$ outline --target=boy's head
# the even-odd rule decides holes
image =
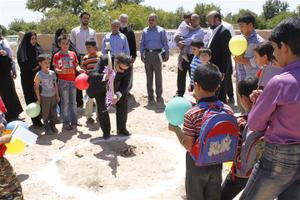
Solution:
[[[195,87],[194,91],[196,99],[198,100],[205,97],[214,96],[221,83],[221,74],[217,66],[213,64],[209,63],[207,64],[202,64],[198,67],[196,69],[194,73],[194,79]]]
[[[209,62],[212,56],[212,51],[210,49],[206,48],[202,48],[200,51],[200,59],[202,64],[205,64]]]
[[[284,20],[276,26],[273,30],[269,39],[272,43],[272,45],[274,48],[274,55],[277,61],[279,66],[283,67],[287,65],[294,60],[300,58],[300,17],[291,17]]]
[[[255,18],[252,14],[246,13],[248,14],[245,14],[239,17],[238,21],[237,22],[239,26],[239,28],[242,34],[246,36],[247,36],[252,32],[253,32],[255,25]]]
[[[37,57],[37,61],[42,70],[48,70],[50,67],[50,56],[47,54],[42,54]]]
[[[271,43],[272,42],[264,42],[264,43],[257,45],[254,50],[254,55],[256,63],[259,66],[263,66],[269,64],[269,62],[275,60],[274,56],[273,55],[274,49]]]
[[[65,34],[58,37],[58,44],[60,47],[62,51],[68,51],[70,45],[70,41],[68,35]]]
[[[89,40],[85,42],[85,44],[87,51],[88,54],[92,54],[97,52],[97,48],[96,41],[92,38],[90,39]]]
[[[192,14],[190,13],[185,13],[183,16],[183,18],[185,22],[190,23]]]
[[[248,112],[251,110],[252,104],[252,103],[250,99],[250,95],[253,91],[257,89],[258,85],[258,81],[257,77],[251,76],[249,77],[247,77],[239,82],[238,85],[238,91],[240,98],[242,107],[243,107],[246,112]]]
[[[204,43],[200,40],[192,40],[190,47],[191,46],[192,53],[194,56],[198,56],[200,52],[200,49],[204,47]]]

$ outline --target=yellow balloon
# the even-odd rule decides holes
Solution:
[[[8,154],[19,154],[23,152],[25,150],[26,144],[22,141],[16,138],[17,139],[13,139],[10,143],[6,144],[7,149],[5,153]]]
[[[239,56],[243,54],[247,49],[247,41],[245,37],[240,35],[236,36],[235,36],[230,39],[229,44],[229,48],[232,54],[232,55],[237,56]]]
[[[231,162],[228,162],[224,163],[224,166],[227,168],[231,168],[233,164],[233,162],[229,161]]]

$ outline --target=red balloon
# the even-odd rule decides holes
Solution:
[[[88,75],[84,73],[83,73],[79,75],[78,75],[75,80],[75,84],[76,88],[80,90],[84,90],[88,89],[89,85],[88,80]]]

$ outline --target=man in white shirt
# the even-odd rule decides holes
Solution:
[[[71,32],[71,36],[70,38],[80,56],[84,56],[87,52],[86,49],[85,42],[92,39],[95,41],[96,41],[97,47],[98,49],[98,44],[96,35],[96,31],[88,26],[89,24],[90,14],[86,12],[84,12],[80,14],[80,26],[73,28]]]

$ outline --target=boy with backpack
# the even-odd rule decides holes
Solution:
[[[187,200],[220,200],[221,194],[222,170],[222,163],[233,159],[236,150],[238,139],[238,130],[236,118],[233,116],[233,112],[229,106],[219,101],[215,94],[221,83],[221,74],[217,66],[210,64],[206,64],[196,68],[194,75],[194,95],[198,103],[189,110],[185,115],[183,129],[178,126],[169,125],[169,130],[175,132],[180,142],[187,150],[186,157],[186,180],[185,180]]]
[[[263,132],[251,131],[248,127],[247,120],[247,116],[251,109],[253,104],[250,99],[250,95],[253,91],[257,89],[258,85],[258,80],[255,76],[251,76],[244,79],[238,83],[238,93],[240,96],[241,104],[246,113],[238,117],[238,122],[239,128],[241,135],[241,140],[240,140],[238,153],[236,155],[231,171],[227,176],[225,180],[222,185],[222,193],[221,200],[232,200],[239,192],[243,190],[247,183],[248,179],[251,174],[253,166],[258,160],[261,156],[264,147]]]

